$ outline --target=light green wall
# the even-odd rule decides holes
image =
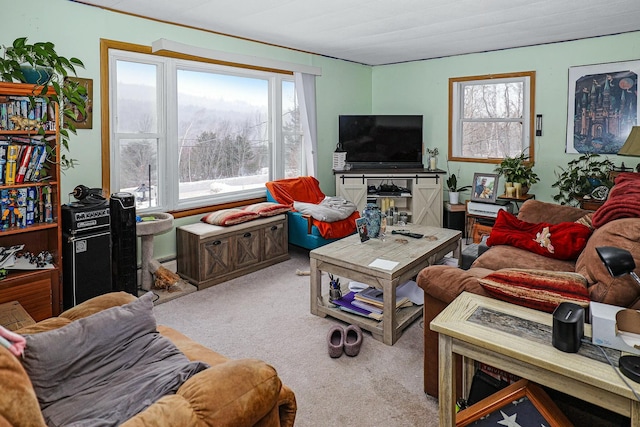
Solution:
[[[640,58],[640,31],[620,35],[531,47],[392,65],[373,67],[372,110],[374,114],[412,113],[425,115],[424,143],[427,148],[439,147],[438,168],[446,169],[448,138],[448,78],[454,77],[504,73],[536,70],[536,84],[535,113],[543,115],[543,136],[535,138],[535,170],[542,180],[531,188],[537,199],[550,201],[557,192],[551,186],[556,180],[555,171],[578,155],[565,153],[566,138],[568,84],[568,67],[622,61],[636,60]],[[475,163],[449,162],[449,170],[461,178],[463,182],[471,183],[474,172],[492,172],[494,165]],[[640,159],[613,156],[607,156],[618,165],[622,162],[634,166]]]
[[[65,172],[62,178],[62,202],[69,202],[67,195],[78,183],[93,187],[101,187],[100,54],[99,50],[100,38],[150,46],[153,41],[162,38],[196,46],[314,66],[322,67],[322,75],[317,80],[317,107],[318,113],[319,167],[318,178],[325,193],[334,195],[335,187],[332,169],[332,153],[337,142],[337,116],[344,112],[371,113],[371,71],[370,67],[296,51],[180,27],[117,13],[65,0],[24,0],[3,3],[2,14],[2,34],[0,44],[9,45],[15,38],[26,36],[30,42],[49,41],[54,43],[59,54],[68,57],[76,56],[84,62],[86,68],[79,70],[78,77],[94,79],[94,103],[93,130],[78,130],[77,136],[72,136],[70,157],[78,160],[77,166]],[[154,255],[159,258],[175,256],[175,233],[171,232],[156,238]],[[200,216],[176,220],[176,226],[197,221]]]
[[[318,178],[325,195],[335,195],[335,181],[332,169],[333,153],[338,142],[338,115],[343,114],[371,114],[371,67],[359,65],[344,61],[338,61],[316,56],[314,65],[323,67],[323,77],[317,79],[316,91],[318,103],[317,109],[318,145]],[[326,66],[323,64],[331,64],[331,66]]]

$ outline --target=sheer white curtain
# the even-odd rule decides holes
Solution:
[[[303,145],[306,161],[306,174],[315,177],[317,172],[317,134],[316,111],[315,75],[298,72],[294,72],[296,92],[299,103],[300,113],[303,129]]]

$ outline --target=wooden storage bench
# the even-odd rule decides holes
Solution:
[[[283,261],[289,258],[287,216],[282,214],[276,216],[259,219],[231,226],[217,226],[201,222],[183,226],[177,228],[177,273],[200,289],[203,289]]]

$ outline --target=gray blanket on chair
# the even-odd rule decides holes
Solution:
[[[118,425],[142,411],[164,395],[175,393],[186,380],[209,366],[200,362],[191,362],[172,343],[157,332],[155,319],[152,312],[154,295],[150,292],[139,299],[129,304],[104,310],[86,318],[80,319],[58,329],[27,336],[27,347],[23,363],[31,379],[46,422],[50,426],[84,426],[101,427]]]
[[[326,222],[334,222],[348,218],[357,208],[354,203],[339,197],[326,197],[320,204],[316,204],[294,201],[293,206],[296,211],[312,216],[315,220]]]

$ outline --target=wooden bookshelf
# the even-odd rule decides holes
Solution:
[[[0,304],[17,301],[36,322],[58,314],[62,311],[61,264],[60,185],[59,109],[57,105],[47,106],[40,94],[41,87],[37,88],[30,84],[0,83],[0,143],[10,145],[35,146],[36,139],[47,146],[46,164],[37,178],[18,183],[7,183],[6,165],[1,169],[0,190],[0,246],[6,248],[17,245],[25,245],[22,251],[36,255],[46,251],[52,255],[52,263],[43,268],[19,270],[7,268],[7,276],[0,281]],[[40,123],[35,129],[30,127],[26,129],[16,125],[25,118]],[[17,194],[31,194],[35,196],[13,198]],[[11,116],[19,116],[19,120],[11,120]],[[32,212],[34,217],[22,218]],[[44,130],[39,132],[39,126]]]

